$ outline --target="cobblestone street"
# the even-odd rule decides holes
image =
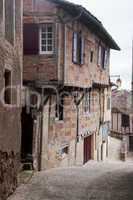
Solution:
[[[21,185],[17,190],[15,194],[8,199],[11,200],[105,200],[133,200],[133,188],[132,190],[133,182],[133,164],[130,162],[123,163],[121,162],[116,162],[98,163],[91,161],[84,167],[77,167],[61,169],[54,169],[47,171],[35,174],[35,175],[29,183],[25,185]]]

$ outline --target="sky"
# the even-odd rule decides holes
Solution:
[[[112,36],[120,47],[122,51],[119,51],[111,50],[111,56],[110,65],[111,75],[120,75],[122,82],[122,88],[127,89],[131,89],[131,85],[132,63],[132,50],[133,28],[133,1],[131,0],[79,0],[68,0],[70,1],[82,5],[86,8],[102,22],[104,26],[107,30]]]

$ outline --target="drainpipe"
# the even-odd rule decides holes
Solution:
[[[76,115],[77,113],[76,120],[76,130],[75,145],[75,163],[76,165],[77,151],[77,144],[79,137],[78,139],[79,135],[79,106],[84,97],[85,93],[83,92],[82,96],[78,99],[78,94],[74,94],[74,101],[76,108]]]
[[[77,151],[77,144],[79,137],[78,139],[79,135],[79,105],[76,105],[76,113],[77,117],[76,126],[76,132],[75,145],[75,163],[76,165]]]

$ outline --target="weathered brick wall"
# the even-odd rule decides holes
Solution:
[[[41,24],[45,22],[48,23],[53,23],[54,25],[54,33],[55,31],[54,39],[55,49],[53,55],[39,55],[39,53],[38,51],[38,55],[24,55],[24,71],[23,76],[24,74],[24,80],[38,80],[47,81],[54,80],[58,80],[58,67],[57,69],[58,62],[58,58],[57,60],[58,54],[58,36],[57,34],[59,30],[58,29],[58,22],[56,14],[57,10],[55,4],[51,4],[50,2],[46,1],[36,1],[33,5],[33,1],[31,0],[27,1],[24,1],[24,13],[31,12],[29,11],[33,11],[37,14],[32,15],[32,14],[27,17],[25,14],[24,19],[24,23],[28,23],[33,24],[31,23]],[[44,14],[44,15],[41,13],[46,13],[49,15]],[[39,12],[41,15],[40,17],[38,14]],[[51,13],[51,17],[50,15]],[[54,15],[55,13],[55,17]]]
[[[97,65],[98,51],[99,40],[96,35],[89,31],[87,27],[78,21],[73,21],[71,17],[68,13],[66,14],[64,10],[62,10],[52,3],[46,0],[44,1],[37,1],[34,5],[34,10],[33,8],[34,13],[24,17],[24,23],[35,23],[37,24],[53,22],[56,26],[55,35],[55,54],[53,55],[56,59],[51,58],[47,63],[47,56],[32,56],[25,56],[24,61],[24,77],[27,81],[29,75],[29,80],[34,79],[35,75],[39,74],[39,79],[47,80],[58,80],[62,81],[64,78],[65,85],[73,86],[86,87],[91,87],[93,81],[104,84],[109,84],[109,67],[103,71],[102,67]],[[85,41],[84,63],[82,66],[72,63],[72,40],[74,31],[82,31]],[[32,1],[24,1],[24,11],[31,12],[31,7]],[[66,19],[70,21],[65,25],[63,25],[60,18],[66,15]],[[94,55],[93,63],[89,62],[90,57],[89,53],[93,49]],[[36,74],[36,64],[39,69]],[[43,74],[40,76],[39,70]],[[47,13],[43,15],[44,11]],[[67,41],[64,41],[65,37]],[[64,47],[66,42],[66,48]],[[107,45],[103,44],[105,47]],[[43,71],[45,68],[45,72]],[[65,52],[65,57],[64,55]],[[66,37],[65,36],[66,33]]]
[[[24,70],[23,74],[24,80],[39,80],[44,81],[57,80],[58,78],[57,68],[56,61],[56,56],[48,57],[47,55],[47,59],[45,56],[34,55],[36,56],[24,56]]]
[[[3,200],[7,198],[7,196],[13,192],[17,185],[17,173],[19,169],[20,157],[21,132],[21,110],[20,106],[12,108],[7,106],[3,104],[0,98],[0,195],[0,199]],[[22,0],[16,0],[16,10],[15,21],[16,25],[15,28],[15,32],[14,45],[11,45],[5,38],[4,31],[0,36],[0,96],[1,98],[2,93],[5,83],[4,78],[5,68],[11,70],[12,78],[12,87],[17,86],[21,86],[22,80]],[[12,102],[16,104],[16,95],[15,91],[12,91]],[[3,25],[3,30],[4,28],[4,21],[2,21]],[[20,92],[20,87],[18,91]]]
[[[77,131],[77,114],[76,107],[74,103],[74,100],[72,96],[68,96],[64,98],[64,119],[61,121],[55,118],[55,96],[52,96],[52,98],[49,105],[51,109],[50,108],[49,119],[48,129],[47,154],[48,158],[47,163],[47,168],[62,166],[71,165],[75,164],[75,142]],[[80,141],[77,147],[77,163],[83,164],[83,140],[86,135],[84,135],[88,130],[92,135],[92,157],[93,159],[97,159],[97,150],[101,148],[100,145],[102,145],[102,135],[98,135],[99,133],[99,123],[102,118],[104,119],[102,110],[104,109],[104,105],[103,96],[99,97],[99,91],[98,89],[94,89],[93,91],[92,89],[91,106],[90,104],[91,109],[89,113],[85,113],[84,108],[84,98],[80,104],[79,109],[79,136],[83,135],[80,138]],[[61,151],[63,147],[68,145],[69,151],[67,155],[62,154]],[[99,98],[101,98],[101,105],[99,103]],[[101,116],[100,113],[100,105],[101,107],[102,105],[101,110]]]
[[[30,11],[28,12],[33,11],[33,0],[23,0],[24,10],[25,11]]]
[[[73,23],[71,22],[66,25],[66,55],[65,74],[65,84],[68,85],[83,87],[87,87],[92,86],[92,81],[93,81],[104,84],[108,84],[109,80],[109,68],[105,69],[107,70],[102,70],[102,68],[101,67],[97,65],[98,52],[98,48],[99,40],[93,33],[89,31],[87,27],[84,25],[78,22]],[[73,32],[76,31],[82,31],[83,36],[85,40],[85,45],[84,60],[84,64],[82,65],[78,65],[73,63],[72,60],[72,44]],[[94,55],[93,63],[90,63],[90,57],[89,53],[91,49],[92,51],[93,49]]]

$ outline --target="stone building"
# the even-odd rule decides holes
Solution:
[[[21,118],[20,97],[20,92],[22,80],[22,53],[23,55],[22,48],[23,45],[22,40],[22,26],[23,28],[22,21],[22,0],[0,0],[0,199],[3,200],[7,198],[7,196],[13,192],[17,185],[17,172],[19,168],[20,156],[21,131]]]
[[[110,100],[109,60],[110,54],[110,49],[120,50],[118,46],[103,26],[102,23],[83,7],[63,0],[24,0],[24,66],[23,75],[24,87],[22,121],[22,158],[23,162],[31,160],[35,169],[38,170],[47,169],[53,167],[70,166],[74,164],[85,164],[89,159],[100,160],[104,160],[108,153],[108,135],[111,117]]]

